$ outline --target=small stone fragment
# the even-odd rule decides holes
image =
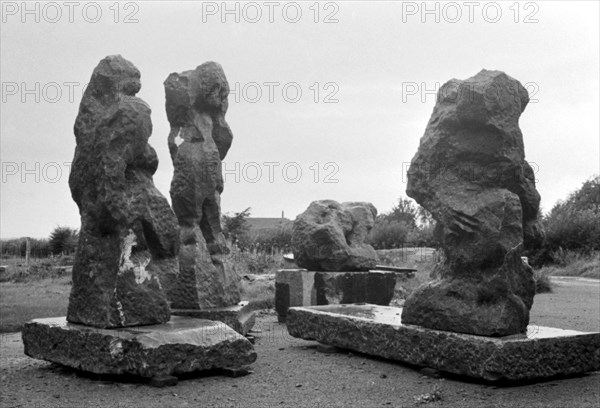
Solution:
[[[441,375],[440,371],[433,368],[428,367],[424,367],[419,370],[420,373],[425,376],[435,378],[439,378],[442,376]]]
[[[252,371],[246,367],[241,367],[237,368],[233,367],[228,367],[230,368],[223,368],[221,371],[224,376],[226,376],[234,378],[240,377],[248,375],[252,373]]]
[[[151,386],[160,388],[168,386],[174,386],[178,384],[178,378],[174,376],[163,375],[165,376],[160,376],[152,377],[149,382],[148,384]]]
[[[318,343],[316,348],[318,352],[323,353],[330,354],[339,353],[340,349],[334,346],[329,345],[320,343]]]

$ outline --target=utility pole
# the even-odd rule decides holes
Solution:
[[[29,237],[26,237],[26,248],[25,261],[25,265],[28,266],[28,263],[31,249],[30,246],[30,241]]]

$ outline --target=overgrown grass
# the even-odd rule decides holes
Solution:
[[[553,291],[553,285],[550,279],[548,274],[541,270],[534,270],[535,290],[535,294],[545,293],[549,293]]]
[[[243,275],[241,282],[241,292],[242,300],[248,301],[257,304],[261,305],[261,308],[274,308],[275,302],[275,275]]]
[[[572,251],[566,251],[559,257],[557,257],[557,263],[553,265],[545,266],[535,272],[541,276],[575,276],[589,278],[600,279],[600,252],[596,252],[589,254],[582,254]]]
[[[240,275],[249,274],[273,274],[278,270],[286,267],[282,252],[270,252],[250,251],[244,252],[233,249],[229,255],[229,257],[235,266],[237,271]]]
[[[20,258],[1,259],[3,268],[0,272],[0,282],[26,282],[37,281],[47,279],[57,279],[71,275],[72,267],[72,257],[68,256],[51,258],[33,259],[26,264],[24,260]]]
[[[418,248],[405,248],[381,250],[376,251],[379,258],[379,265],[414,268],[417,271],[411,277],[404,274],[397,274],[395,293],[391,306],[399,307],[403,305],[403,301],[417,288],[422,284],[431,280],[431,273],[435,265],[439,260],[438,253],[432,248],[416,247]]]
[[[40,279],[26,283],[22,282],[5,282],[0,285],[0,332],[8,332],[19,331],[24,323],[35,318],[53,317],[66,315],[68,301],[71,284],[70,277],[64,277],[57,279]]]

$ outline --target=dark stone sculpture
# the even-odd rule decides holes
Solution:
[[[78,205],[81,217],[79,244],[73,268],[73,284],[70,296],[67,318],[69,322],[104,328],[157,324],[167,322],[170,317],[170,308],[158,278],[164,274],[176,274],[179,268],[177,256],[179,244],[177,220],[166,199],[154,186],[152,177],[158,166],[157,155],[148,142],[152,129],[149,106],[135,95],[140,89],[140,72],[132,63],[117,55],[104,58],[94,70],[89,84],[83,96],[74,128],[77,144],[69,181],[73,199]]]
[[[221,228],[220,196],[224,188],[221,164],[231,146],[233,135],[225,119],[228,103],[229,86],[221,66],[214,62],[207,62],[193,70],[171,74],[165,81],[166,109],[171,128],[168,140],[174,171],[170,192],[173,208],[178,219],[180,227],[181,246],[179,258],[180,264],[180,273],[178,277],[169,280],[167,291],[173,308],[191,309],[221,307],[237,304],[240,300],[239,285],[240,279],[233,266],[226,258],[229,250]]]
[[[339,203],[332,200],[319,200],[311,203],[305,212],[299,215],[294,222],[292,237],[292,243],[295,260],[298,266],[314,271],[367,271],[376,267],[377,255],[374,248],[364,242],[373,225],[378,210],[370,203],[356,202]]]
[[[521,261],[522,246],[538,240],[542,233],[537,219],[540,197],[536,190],[533,170],[525,160],[523,141],[518,121],[529,100],[527,91],[519,82],[502,72],[483,70],[475,76],[464,81],[453,79],[440,88],[437,103],[408,172],[407,194],[432,213],[437,223],[436,233],[442,244],[445,260],[435,270],[436,279],[418,288],[406,301],[402,315],[402,322],[436,329],[490,336],[503,336],[526,331],[535,290],[531,267]]]

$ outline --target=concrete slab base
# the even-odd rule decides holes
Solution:
[[[173,376],[198,371],[222,368],[241,367],[254,362],[257,356],[250,342],[245,338],[223,323],[185,317],[173,316],[169,322],[160,325],[142,326],[113,329],[103,329],[68,323],[65,317],[35,319],[25,324],[22,331],[25,354],[34,358],[57,363],[80,370],[97,374],[123,374],[149,378],[165,376]]]
[[[526,334],[501,337],[486,337],[428,329],[419,326],[403,325],[401,321],[402,309],[368,304],[290,307],[287,317],[287,329],[292,336],[322,343],[423,367],[428,367],[450,373],[492,381],[528,381],[561,376],[567,376],[600,370],[600,333],[589,333],[530,325]]]
[[[388,305],[393,298],[396,281],[396,274],[392,271],[348,271],[334,272],[310,271],[303,269],[284,269],[276,271],[275,284],[275,305],[279,322],[285,322],[288,307],[357,303],[363,302],[380,305]]]
[[[171,309],[171,316],[183,316],[220,322],[224,323],[242,335],[245,336],[255,323],[255,314],[251,305],[247,302],[240,302],[239,304],[227,307],[206,309]]]

